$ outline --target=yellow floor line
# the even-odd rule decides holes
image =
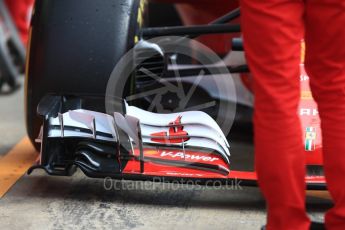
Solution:
[[[38,154],[31,144],[30,140],[26,137],[19,142],[15,147],[4,156],[0,160],[0,198],[2,198],[11,187],[27,172],[28,168],[32,166],[36,160],[38,156]]]

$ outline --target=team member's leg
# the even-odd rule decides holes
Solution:
[[[254,77],[255,109],[254,121],[255,133],[255,145],[256,167],[260,187],[266,199],[268,207],[268,218],[267,229],[282,230],[287,229],[296,230],[309,228],[310,222],[305,211],[305,158],[303,150],[301,127],[297,112],[300,96],[299,68],[301,52],[301,40],[304,34],[304,23],[303,19],[304,9],[304,0],[242,0],[241,6],[242,14],[242,25],[244,36],[244,45],[250,69]]]
[[[31,15],[31,11],[33,7],[34,3],[34,0],[5,0],[5,4],[6,3],[9,10],[17,27],[23,42],[26,45],[28,38],[29,24]]]
[[[311,86],[314,97],[318,103],[319,110],[321,118],[321,123],[323,135],[324,166],[329,190],[335,202],[334,208],[329,211],[326,216],[326,226],[329,229],[345,229],[345,129],[345,27],[345,1],[341,0],[307,0],[306,5],[306,68],[311,80]]]

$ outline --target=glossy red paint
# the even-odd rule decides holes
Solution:
[[[183,157],[183,153],[179,150],[155,149],[144,149],[144,155],[148,160],[145,160],[144,167],[145,169],[143,175],[153,177],[168,177],[181,178],[204,179],[214,180],[221,179],[232,179],[256,181],[257,177],[255,171],[240,171],[232,170],[220,156],[214,153],[194,151],[185,151],[185,157]],[[188,163],[204,163],[229,168],[230,172],[226,175],[219,173],[206,170],[196,169],[188,167]],[[123,171],[123,175],[141,175],[140,170],[140,162],[138,158],[129,161]],[[306,182],[309,184],[324,184],[325,180],[324,176],[306,176]],[[178,160],[187,163],[186,167],[177,166],[159,163],[149,160],[149,158],[152,159],[168,161],[174,161]],[[139,158],[139,150],[135,150],[133,154]]]
[[[160,137],[158,138],[151,138],[151,139],[153,142],[169,144],[167,143],[182,143],[187,141],[191,138],[177,138],[180,137],[188,136],[188,134],[185,130],[184,132],[184,127],[185,126],[181,125],[181,120],[182,116],[178,116],[175,121],[168,123],[175,126],[170,127],[168,132],[164,132],[152,133],[151,136],[154,137]]]

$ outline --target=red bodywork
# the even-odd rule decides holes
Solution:
[[[179,116],[175,121],[170,123],[170,125],[175,125],[171,127],[170,127],[168,132],[164,132],[154,133],[150,135],[157,138],[150,139],[154,142],[161,143],[167,143],[165,144],[172,143],[181,143],[185,142],[189,140],[189,138],[184,138],[184,136],[188,136],[188,133],[185,131],[183,126],[178,126],[181,124],[181,120],[182,116]],[[178,138],[181,137],[182,135],[182,138]]]
[[[123,175],[141,175],[153,177],[174,177],[178,178],[209,179],[210,181],[220,179],[235,179],[249,181],[256,181],[257,177],[255,172],[235,171],[230,168],[229,173],[215,172],[211,171],[171,165],[174,160],[184,161],[186,163],[205,163],[226,169],[228,169],[227,163],[217,155],[213,153],[201,152],[187,151],[184,153],[179,150],[168,150],[156,148],[154,149],[145,149],[144,152],[145,159],[144,168],[144,173],[141,173],[140,168],[140,162],[137,160],[130,160],[123,171]],[[309,185],[316,184],[324,184],[325,180],[323,176],[307,176],[306,181]],[[165,160],[170,163],[165,164],[161,162],[158,163],[154,160]],[[139,152],[138,150],[133,153],[139,159]]]
[[[136,157],[129,161],[123,171],[124,175],[142,175],[150,177],[167,177],[206,180],[211,184],[216,180],[229,180],[233,179],[249,181],[257,181],[256,172],[244,171],[237,171],[231,170],[231,162],[230,167],[220,155],[210,151],[175,150],[164,147],[144,148],[144,172],[141,171],[140,158],[140,152],[137,148],[132,154]],[[305,132],[304,140],[307,141],[309,137],[314,141],[311,149],[305,151],[308,165],[322,165],[321,150],[320,121],[317,112],[317,108],[316,104],[312,98],[308,82],[309,78],[305,74],[304,67],[301,63],[301,84],[302,92],[300,110],[302,128],[306,130],[309,126],[314,128],[316,135],[310,135]],[[152,141],[160,143],[183,143],[189,141],[188,132],[184,131],[184,127],[181,123],[181,117],[178,117],[175,121],[171,122],[172,127],[167,127],[167,131],[152,134],[150,135],[160,137],[156,139],[153,137]],[[305,177],[308,185],[316,185],[325,184],[325,180],[324,176],[313,175],[309,175]],[[212,165],[214,170],[197,167],[192,168],[194,163]],[[179,165],[174,165],[174,163],[179,163]]]
[[[215,179],[234,179],[256,181],[256,172],[234,171],[230,168],[231,172],[225,175],[224,173],[206,171],[206,170],[186,168],[169,165],[160,164],[153,162],[156,159],[171,161],[176,160],[182,160],[188,162],[194,162],[211,164],[222,167],[228,168],[227,163],[220,157],[212,153],[187,151],[184,153],[179,150],[169,150],[156,148],[156,149],[144,149],[145,162],[144,164],[145,170],[144,174],[148,176],[160,176],[186,178]],[[304,70],[304,65],[301,63],[301,90],[300,115],[303,132],[303,141],[311,143],[311,148],[305,150],[307,162],[307,165],[322,165],[322,156],[320,120],[317,110],[317,106],[311,95],[309,84],[309,79]],[[178,3],[177,8],[185,25],[189,25],[206,24],[238,7],[238,1],[222,0],[216,0],[212,1],[204,0],[157,0],[161,2]],[[232,35],[210,35],[202,37],[198,40],[219,54],[224,55],[231,50],[231,38],[240,36],[237,33]],[[136,160],[132,160],[127,165],[123,172],[126,174],[140,174],[140,163]],[[324,176],[312,175],[306,176],[306,181],[309,185],[316,184],[325,184],[325,180]],[[167,133],[174,133],[174,130],[167,130],[167,132],[156,134],[160,136],[163,135],[168,136]],[[307,132],[307,128],[313,128],[314,132]],[[139,152],[135,150],[134,155],[139,156]],[[243,83],[248,86],[251,83],[247,81]],[[183,131],[183,127],[180,131]]]

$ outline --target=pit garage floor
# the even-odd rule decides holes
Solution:
[[[23,119],[23,92],[20,91],[13,95],[0,95],[0,168],[0,191],[4,189],[12,179],[9,192],[0,195],[0,229],[168,229],[217,229],[244,230],[259,229],[265,222],[265,203],[258,189],[251,187],[208,188],[202,187],[182,186],[160,183],[138,183],[126,181],[118,182],[86,178],[80,171],[72,177],[50,177],[39,171],[35,172],[30,176],[24,175],[23,164],[20,158],[34,153],[25,136],[25,128]],[[324,211],[330,208],[332,204],[326,192],[308,192],[307,209],[313,220],[322,220]],[[246,144],[240,143],[232,143],[240,146]],[[18,143],[14,150],[9,151]],[[22,165],[18,170],[17,165]]]

